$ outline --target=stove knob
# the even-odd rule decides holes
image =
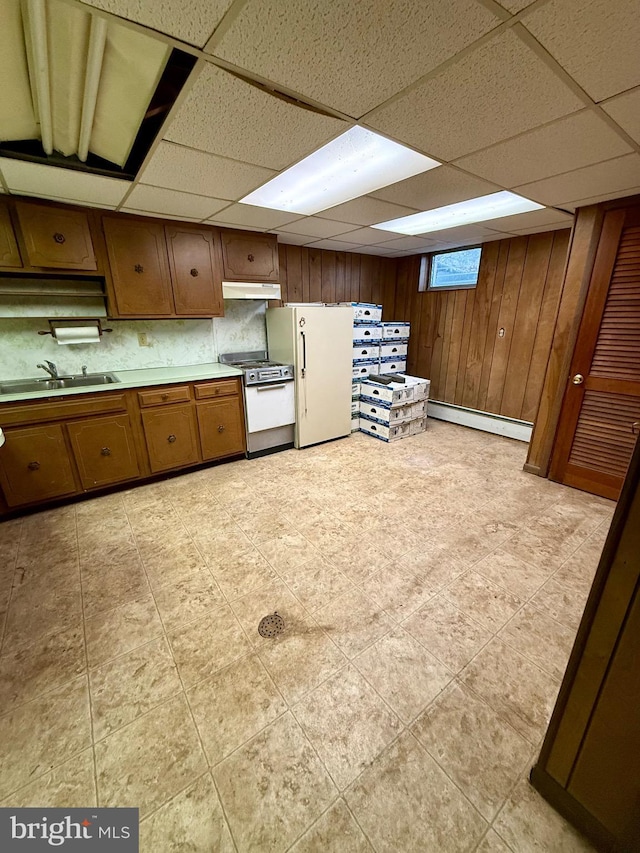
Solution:
[[[255,372],[251,372],[248,374],[248,378],[251,380],[257,379],[256,378],[256,374]]]

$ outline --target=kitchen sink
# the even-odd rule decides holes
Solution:
[[[55,379],[51,378],[41,378],[18,380],[10,380],[0,383],[0,394],[12,394],[54,390],[112,384],[120,382],[113,373],[93,373],[87,374],[61,376]]]

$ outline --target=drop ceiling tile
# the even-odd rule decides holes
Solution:
[[[205,44],[234,0],[183,0],[179,3],[161,2],[154,0],[82,0],[85,4],[114,14],[138,23],[201,48]]]
[[[604,194],[578,199],[566,205],[569,208],[576,209],[586,206],[606,201],[624,198],[636,195],[640,195],[640,181],[637,186],[626,188],[623,190],[615,191]]]
[[[540,210],[536,210],[520,214],[490,220],[492,230],[508,232],[513,232],[517,230],[540,227],[541,231],[546,225],[557,225],[557,227],[570,227],[574,218],[570,215],[552,208],[545,208]]]
[[[114,207],[118,205],[132,184],[128,181],[94,175],[72,170],[7,158],[0,158],[0,166],[10,192],[67,200],[71,199],[88,205]]]
[[[360,244],[329,239],[325,239],[308,244],[314,248],[319,248],[337,251],[348,251],[357,252],[360,248]]]
[[[331,220],[320,219],[313,216],[305,217],[278,229],[280,232],[303,235],[311,238],[328,238],[354,230],[353,223]]]
[[[302,217],[291,213],[243,204],[233,204],[213,217],[218,223],[234,226],[243,225],[265,230],[272,230],[284,225],[301,219]]]
[[[194,148],[245,162],[280,170],[299,160],[349,128],[346,122],[299,107],[253,86],[223,70],[207,63],[202,69],[196,82],[165,133],[166,139]]]
[[[417,208],[402,206],[384,201],[368,196],[363,196],[325,210],[317,214],[318,217],[347,222],[357,225],[365,226],[388,220],[405,216],[417,212]]]
[[[125,204],[126,208],[163,214],[170,218],[177,217],[199,220],[206,219],[227,206],[229,201],[152,186],[138,184],[127,198]]]
[[[601,118],[590,110],[585,110],[555,122],[456,161],[456,165],[508,188],[535,181],[631,152],[631,147]]]
[[[601,106],[631,137],[640,143],[640,86],[632,90],[603,103]]]
[[[450,57],[500,23],[500,18],[473,0],[395,0],[391,11],[388,4],[379,0],[334,0],[330,3],[310,3],[306,0],[248,0],[221,39],[214,38],[206,51],[353,117],[359,117]]]
[[[498,191],[502,188],[472,175],[466,174],[450,166],[444,165],[375,191],[371,196],[424,211],[489,194]]]
[[[416,252],[425,251],[430,251],[432,246],[436,244],[436,241],[418,237],[408,236],[381,242],[379,245],[382,248],[392,249],[396,251]]]
[[[533,234],[557,230],[567,230],[571,228],[572,224],[572,218],[569,222],[559,223],[551,223],[544,225],[521,229],[513,229],[512,233],[517,236]]]
[[[387,248],[382,247],[377,245],[362,245],[362,243],[356,251],[360,254],[364,254],[373,255],[384,257],[389,257],[392,255],[392,251]]]
[[[506,9],[513,14],[516,14],[531,4],[535,0],[499,0],[501,6],[502,6]]]
[[[231,201],[237,200],[252,190],[274,177],[275,172],[258,166],[239,162],[163,141],[156,150],[150,162],[140,177],[141,181],[148,185],[174,189]]]
[[[350,242],[357,242],[362,245],[367,245],[372,246],[389,240],[396,236],[394,232],[385,231],[377,229],[364,227],[349,232],[345,235]]]
[[[573,92],[511,30],[507,30],[391,103],[384,105],[366,117],[367,124],[413,146],[437,159],[452,160],[578,110],[584,105]]]
[[[438,242],[459,243],[466,240],[470,245],[474,242],[480,242],[491,237],[499,239],[503,237],[503,234],[479,225],[471,224],[441,230],[436,232],[425,233],[423,236]]]
[[[165,220],[169,218],[172,220],[198,223],[202,222],[201,218],[173,214],[167,218],[167,214],[126,207],[120,208],[119,212],[127,214],[137,215],[145,217],[158,218]]]
[[[543,180],[517,187],[516,192],[543,204],[563,207],[576,200],[595,196],[614,197],[614,194],[629,188],[631,195],[631,189],[640,185],[640,155],[634,153]]]
[[[636,3],[622,0],[551,0],[534,11],[523,20],[524,25],[594,100],[600,101],[640,84],[640,62],[638,58],[638,45],[640,41],[640,17]]]
[[[300,235],[278,232],[278,243],[302,246],[306,244],[314,242],[315,238],[307,235]]]

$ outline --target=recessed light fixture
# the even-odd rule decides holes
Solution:
[[[480,222],[541,209],[545,206],[508,191],[499,192],[380,223],[372,226],[378,229],[408,235],[422,235],[458,226]]]
[[[311,215],[441,165],[439,162],[359,126],[355,126],[240,200],[240,203],[306,215]]]

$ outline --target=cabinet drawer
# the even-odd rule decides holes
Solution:
[[[139,476],[139,468],[134,444],[132,431],[128,415],[122,415],[114,417],[94,418],[68,424],[67,428],[83,488],[89,489],[124,481]]]
[[[190,403],[171,407],[144,411],[142,415],[144,431],[149,455],[151,471],[156,472],[190,465],[199,462],[199,452],[194,412]]]
[[[7,504],[12,507],[72,494],[77,491],[70,460],[64,438],[62,425],[52,425],[5,430],[6,442],[0,453],[0,479]]]
[[[141,407],[145,407],[166,404],[184,402],[188,402],[191,398],[189,386],[185,386],[161,388],[151,390],[138,393],[138,399]]]
[[[106,395],[89,393],[85,395],[79,395],[65,398],[59,397],[32,404],[15,402],[0,406],[0,425],[6,426],[56,420],[67,417],[71,418],[87,414],[99,414],[126,410],[126,399],[124,394],[118,393]]]
[[[91,237],[87,215],[82,211],[18,202],[16,207],[24,239],[29,264],[35,267],[73,269],[92,271],[98,269]]]
[[[244,430],[239,399],[227,398],[198,404],[197,409],[197,414],[203,457],[204,461],[244,452],[245,446]]]
[[[238,395],[240,391],[238,380],[234,379],[235,380],[208,382],[194,386],[195,394],[196,399],[206,399],[232,395]]]

